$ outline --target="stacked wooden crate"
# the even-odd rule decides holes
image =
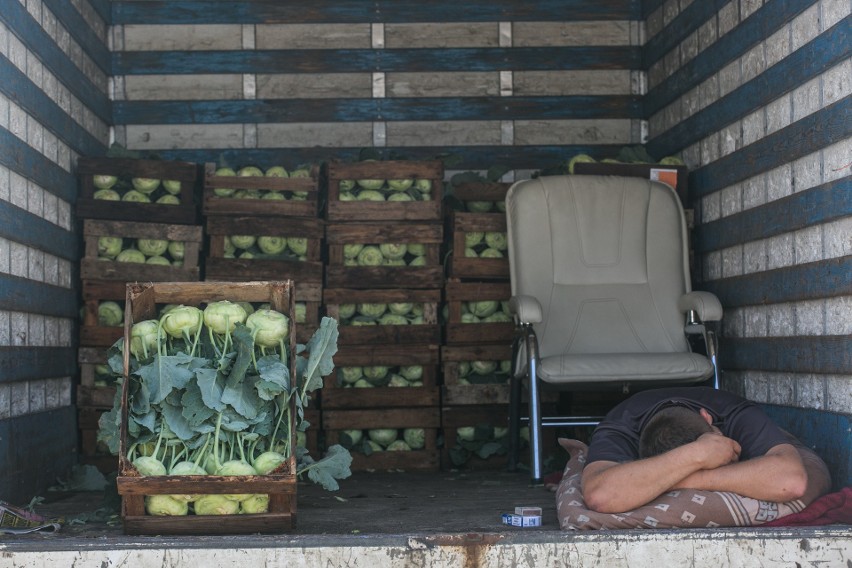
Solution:
[[[245,166],[238,169],[218,168],[213,164],[205,164],[203,210],[208,247],[205,262],[205,281],[240,281],[293,280],[295,288],[297,341],[306,342],[318,327],[322,293],[323,267],[323,221],[320,217],[319,169],[316,165],[298,167],[290,170],[274,165],[262,170],[254,166]]]
[[[448,243],[451,252],[447,266],[448,277],[444,291],[443,317],[445,337],[441,355],[443,374],[442,401],[442,425],[444,436],[442,463],[444,468],[483,468],[498,467],[505,463],[508,441],[509,366],[514,325],[508,313],[508,301],[511,295],[506,235],[506,220],[503,203],[510,184],[495,182],[464,182],[453,187],[456,208],[447,213]]]
[[[184,162],[115,158],[79,158],[77,168],[80,192],[75,211],[76,217],[81,220],[85,248],[80,264],[82,300],[82,321],[80,327],[78,360],[81,378],[76,388],[82,459],[106,471],[115,471],[116,460],[96,442],[99,415],[112,406],[115,394],[115,373],[108,367],[107,350],[123,335],[126,286],[127,282],[168,281],[197,281],[199,277],[199,261],[202,232],[198,224],[197,165]]]
[[[353,453],[353,470],[374,469],[436,470],[439,466],[438,433],[440,422],[439,383],[441,331],[438,314],[444,278],[441,257],[443,237],[442,219],[443,167],[440,161],[421,162],[396,160],[330,164],[328,168],[328,202],[326,216],[326,239],[328,250],[323,298],[326,314],[340,321],[339,349],[335,358],[336,376],[327,377],[322,394],[322,421],[326,444],[342,443]]]

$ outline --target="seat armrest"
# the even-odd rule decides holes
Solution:
[[[522,323],[540,323],[542,320],[542,309],[540,304],[537,299],[531,296],[522,295],[520,296],[512,296],[509,301],[509,310],[512,315],[517,316],[517,320]]]
[[[681,296],[678,302],[678,308],[685,313],[693,309],[697,314],[701,321],[721,321],[723,314],[723,310],[719,299],[712,293],[704,291],[693,291]]]

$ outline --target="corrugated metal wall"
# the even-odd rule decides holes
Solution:
[[[72,396],[73,378],[76,374],[75,325],[79,304],[75,269],[79,248],[72,215],[77,190],[73,170],[77,154],[104,153],[112,120],[107,90],[111,62],[106,42],[107,2],[68,2],[57,0],[2,0],[0,12],[0,498],[12,500],[30,496],[52,483],[76,461],[76,419]]]
[[[484,169],[497,164],[523,170],[555,166],[580,150],[607,156],[640,139],[642,107],[641,16],[638,0],[581,1],[547,0],[532,2],[497,0],[471,2],[398,0],[364,1],[318,0],[309,4],[288,2],[231,2],[225,10],[215,2],[192,1],[176,3],[113,2],[116,140],[130,148],[151,151],[170,157],[203,162],[222,157],[232,165],[312,162],[356,157],[362,147],[385,149],[385,154],[417,159],[449,154],[457,158],[456,167]]]
[[[824,420],[839,420],[805,412],[787,417],[790,429],[802,428],[823,447],[836,469],[851,477],[849,414],[852,407],[852,158],[850,103],[852,68],[849,35],[852,3],[847,0],[704,1],[646,1],[648,42],[645,53],[648,77],[649,150],[653,153],[681,152],[691,169],[690,188],[697,211],[696,250],[702,256],[703,288],[717,292],[726,308],[721,357],[726,373],[725,386],[759,402],[846,414],[832,427],[814,426]]]

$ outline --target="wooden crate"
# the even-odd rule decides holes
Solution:
[[[325,271],[326,287],[334,288],[441,288],[444,280],[443,268],[441,264],[440,251],[443,240],[443,231],[440,224],[416,223],[411,224],[389,223],[333,223],[326,226],[326,240],[328,247],[328,261]],[[407,253],[403,260],[409,264],[397,266],[359,266],[346,261],[345,246],[352,245],[412,244],[423,245],[424,251],[422,265],[412,265],[412,255]]]
[[[106,447],[97,443],[97,433],[99,428],[98,421],[101,415],[110,409],[106,408],[79,407],[78,412],[78,429],[80,436],[80,463],[96,466],[104,475],[118,470],[118,458],[111,455]]]
[[[289,279],[298,284],[305,283],[323,283],[322,242],[324,232],[321,220],[296,218],[284,219],[272,217],[222,216],[207,217],[205,230],[209,238],[209,249],[205,264],[205,280],[243,281],[280,279]],[[258,251],[254,251],[255,258],[226,258],[225,239],[231,235],[273,236],[306,239],[307,248],[303,261],[294,255],[272,258],[261,255]]]
[[[445,286],[445,300],[447,307],[447,321],[445,325],[445,341],[447,345],[480,343],[491,344],[511,344],[514,334],[515,326],[513,322],[494,322],[480,321],[472,323],[466,322],[462,319],[465,306],[470,302],[491,300],[489,301],[507,302],[511,296],[510,282],[470,282],[448,281]],[[503,309],[499,306],[498,311]]]
[[[495,344],[493,345],[443,345],[441,351],[441,360],[443,373],[442,404],[450,406],[466,406],[500,404],[508,404],[510,396],[510,374],[502,371],[479,377],[475,376],[472,372],[466,374],[465,366],[473,361],[492,361],[499,362],[511,360],[512,352],[511,344]],[[554,391],[541,392],[541,402],[554,403],[559,400],[559,393]],[[522,391],[522,397],[526,400],[526,387]],[[466,375],[468,380],[463,380]]]
[[[121,513],[126,534],[227,534],[282,533],[294,528],[296,512],[296,464],[294,455],[271,474],[252,476],[141,476],[127,457],[128,441],[127,435],[128,389],[126,380],[122,392],[122,415],[119,445],[119,475],[117,479],[118,491],[122,498]],[[236,302],[269,302],[272,308],[289,315],[292,327],[294,299],[291,281],[238,283],[218,282],[127,284],[125,342],[129,345],[132,323],[156,317],[158,305],[167,304],[202,305],[213,301],[228,300]],[[227,519],[214,515],[194,515],[178,517],[163,517],[146,515],[144,505],[144,496],[174,493],[209,494],[240,493],[257,493],[270,495],[269,512],[260,514],[229,515]],[[291,376],[295,376],[295,334],[291,329],[289,345]],[[125,376],[129,375],[130,356],[127,350],[124,359]],[[291,421],[295,415],[295,402],[291,401]]]
[[[467,202],[475,201],[480,202],[486,201],[495,203],[494,211],[496,209],[496,203],[505,201],[506,194],[513,183],[499,182],[464,182],[453,186],[452,192],[454,197],[466,206]]]
[[[98,314],[99,305],[106,301],[114,301],[124,309],[126,290],[126,285],[124,281],[116,280],[82,280],[83,317],[80,329],[80,345],[87,347],[101,347],[106,348],[112,346],[119,338],[123,337],[123,323],[118,326],[106,326],[100,324]]]
[[[97,219],[120,221],[142,221],[156,223],[192,225],[198,223],[199,211],[197,195],[198,167],[194,163],[174,161],[113,158],[100,158],[80,157],[77,163],[77,174],[79,179],[80,193],[75,206],[75,213],[78,218]],[[132,188],[132,178],[143,178],[180,181],[180,190],[176,197],[180,200],[179,204],[156,203],[156,200],[164,195],[170,195],[161,184],[150,196],[154,202],[148,203],[95,199],[96,188],[93,182],[94,175],[108,175],[117,177],[118,181],[113,187],[121,196]]]
[[[579,162],[574,164],[574,174],[583,175],[640,177],[646,179],[658,179],[674,188],[683,204],[688,204],[688,166],[672,166],[656,164],[639,164],[592,162]]]
[[[437,433],[440,426],[440,407],[402,408],[355,410],[335,410],[323,411],[323,428],[327,445],[339,444],[341,431],[350,429],[365,430],[377,428],[424,428],[426,432],[425,447],[419,450],[403,451],[385,451],[375,452],[369,455],[352,450],[352,471],[377,470],[404,470],[437,471],[440,463],[439,451],[437,447]]]
[[[452,236],[452,253],[449,265],[449,275],[455,278],[478,279],[509,279],[509,262],[507,249],[502,251],[503,257],[495,258],[491,257],[467,256],[469,250],[465,241],[465,235],[469,233],[488,232],[506,233],[507,228],[505,213],[475,213],[454,211],[451,216]],[[488,248],[484,240],[472,249],[478,255]]]
[[[440,221],[442,217],[443,183],[443,165],[441,161],[419,161],[392,160],[388,161],[364,161],[352,163],[332,162],[327,165],[328,197],[326,217],[329,221],[360,222],[365,221]],[[341,182],[349,182],[361,179],[399,180],[403,179],[428,180],[431,184],[431,192],[418,194],[417,190],[410,190],[418,199],[410,201],[387,201],[341,200],[341,195],[346,196],[346,192],[341,192]],[[357,183],[353,193],[358,191]],[[424,200],[423,195],[428,195],[428,199]]]
[[[437,373],[439,366],[439,345],[407,345],[401,346],[373,345],[341,346],[334,357],[337,373],[326,377],[322,394],[322,410],[406,407],[431,407],[440,405]],[[399,386],[355,387],[342,381],[339,376],[344,368],[355,367],[375,367],[389,367],[388,376],[399,372],[399,368],[409,366],[421,366],[423,370],[421,386]]]
[[[509,424],[508,419],[509,412],[508,405],[498,405],[461,406],[443,406],[441,416],[443,439],[443,444],[441,450],[441,466],[443,470],[460,469],[482,470],[487,469],[499,469],[506,466],[508,459],[509,440],[508,428]],[[505,433],[497,438],[495,433],[487,441],[501,444],[502,448],[499,452],[484,458],[472,452],[459,451],[457,432],[461,427],[478,427],[484,434],[487,427],[505,429]],[[463,455],[466,459],[461,463],[456,463],[461,461]]]
[[[132,222],[128,221],[104,221],[86,219],[83,225],[83,234],[85,242],[84,258],[80,260],[80,277],[85,280],[117,280],[127,282],[164,282],[197,281],[200,275],[199,262],[199,253],[202,240],[202,227],[198,226]],[[121,237],[125,239],[159,239],[182,242],[184,246],[184,257],[181,266],[120,262],[99,259],[98,248],[98,239],[102,236]]]
[[[402,344],[424,344],[429,345],[441,343],[441,333],[437,312],[442,290],[425,290],[411,289],[389,290],[382,289],[366,290],[328,288],[323,291],[326,315],[339,321],[339,345],[381,345],[385,347]],[[341,306],[345,307],[353,305],[376,303],[386,304],[397,303],[410,303],[423,306],[422,322],[406,325],[354,325],[351,319],[341,319]]]
[[[103,347],[80,347],[78,351],[78,362],[80,369],[80,380],[76,390],[76,403],[77,407],[111,408],[115,397],[116,389],[113,379],[105,383],[100,380],[96,371],[97,366],[107,364],[107,349]]]
[[[320,208],[320,172],[318,166],[311,166],[311,177],[299,178],[270,177],[262,176],[216,176],[216,164],[206,163],[204,169],[203,214],[207,216],[224,215],[235,215],[281,217],[302,217],[317,218]],[[285,199],[241,199],[217,196],[215,190],[223,188],[242,190],[256,190],[261,192],[281,195]],[[294,199],[294,192],[306,194],[303,199]]]

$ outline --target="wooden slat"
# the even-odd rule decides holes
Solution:
[[[74,348],[68,347],[0,346],[0,383],[63,377],[75,375],[77,371],[77,367]]]
[[[191,120],[191,124],[317,122],[358,121],[481,120],[521,120],[619,118],[642,118],[640,98],[630,95],[584,96],[500,97],[471,97],[356,99],[294,99],[226,101],[117,101],[113,103],[114,118],[118,123],[139,124],[182,124]]]
[[[640,3],[635,1],[605,0],[590,2],[583,0],[540,0],[520,3],[513,0],[473,0],[462,3],[445,0],[425,3],[415,0],[379,0],[368,4],[327,0],[315,0],[309,3],[294,3],[271,0],[229,2],[227,10],[223,9],[221,2],[199,0],[176,2],[150,2],[112,1],[112,17],[114,25],[129,24],[155,24],[234,23],[247,24],[280,23],[304,24],[315,23],[389,23],[393,22],[412,23],[450,21],[454,22],[523,21],[638,20],[641,15]]]
[[[852,294],[852,255],[840,258],[825,260],[701,283],[696,288],[712,292],[718,296],[722,305],[728,308],[751,305],[760,305],[809,300]]]
[[[715,18],[718,11],[733,0],[705,0],[701,2],[692,2],[687,6],[659,33],[649,39],[643,47],[643,58],[645,69],[648,69],[692,34],[711,18]],[[646,0],[642,5],[647,19],[649,4],[662,4],[662,2],[650,2]]]
[[[44,6],[49,9],[70,35],[80,46],[89,59],[95,62],[101,71],[106,75],[110,75],[110,53],[108,48],[92,29],[87,21],[76,8],[74,4],[61,0],[43,0]]]
[[[791,195],[696,227],[694,235],[694,247],[696,252],[703,253],[781,234],[793,232],[803,228],[833,221],[852,214],[852,179],[845,177]]]
[[[281,50],[117,52],[113,52],[113,70],[116,75],[251,73],[273,74],[277,73],[380,72],[463,71],[495,71],[521,69],[528,71],[583,69],[641,69],[641,49],[633,46],[568,46],[561,47],[398,49],[388,50],[358,49],[313,49]]]
[[[852,136],[852,120],[850,120],[850,102],[852,96],[848,96],[833,104],[809,115],[759,140],[690,173],[689,179],[690,197],[693,201],[701,197],[792,161],[830,145],[844,140]]]
[[[846,374],[852,366],[852,336],[811,336],[748,338],[721,338],[719,353],[721,368],[728,370],[757,371],[773,371],[789,373]]]
[[[712,134],[720,124],[729,124],[770,103],[782,94],[790,91],[814,78],[850,56],[852,45],[849,41],[849,28],[852,16],[848,16],[834,26],[765,71],[666,131],[660,133],[648,142],[646,150],[654,156],[664,156],[674,153]]]
[[[0,128],[0,164],[26,177],[50,193],[67,202],[74,203],[77,194],[76,183],[74,176],[33,148],[5,128]]]
[[[0,274],[0,289],[3,293],[0,297],[0,309],[7,310],[40,314],[64,318],[79,318],[79,306],[75,290],[52,285],[14,276]]]
[[[0,200],[0,236],[10,240],[48,253],[57,257],[73,261],[78,260],[80,254],[77,236],[59,226],[14,205],[6,201]]]

